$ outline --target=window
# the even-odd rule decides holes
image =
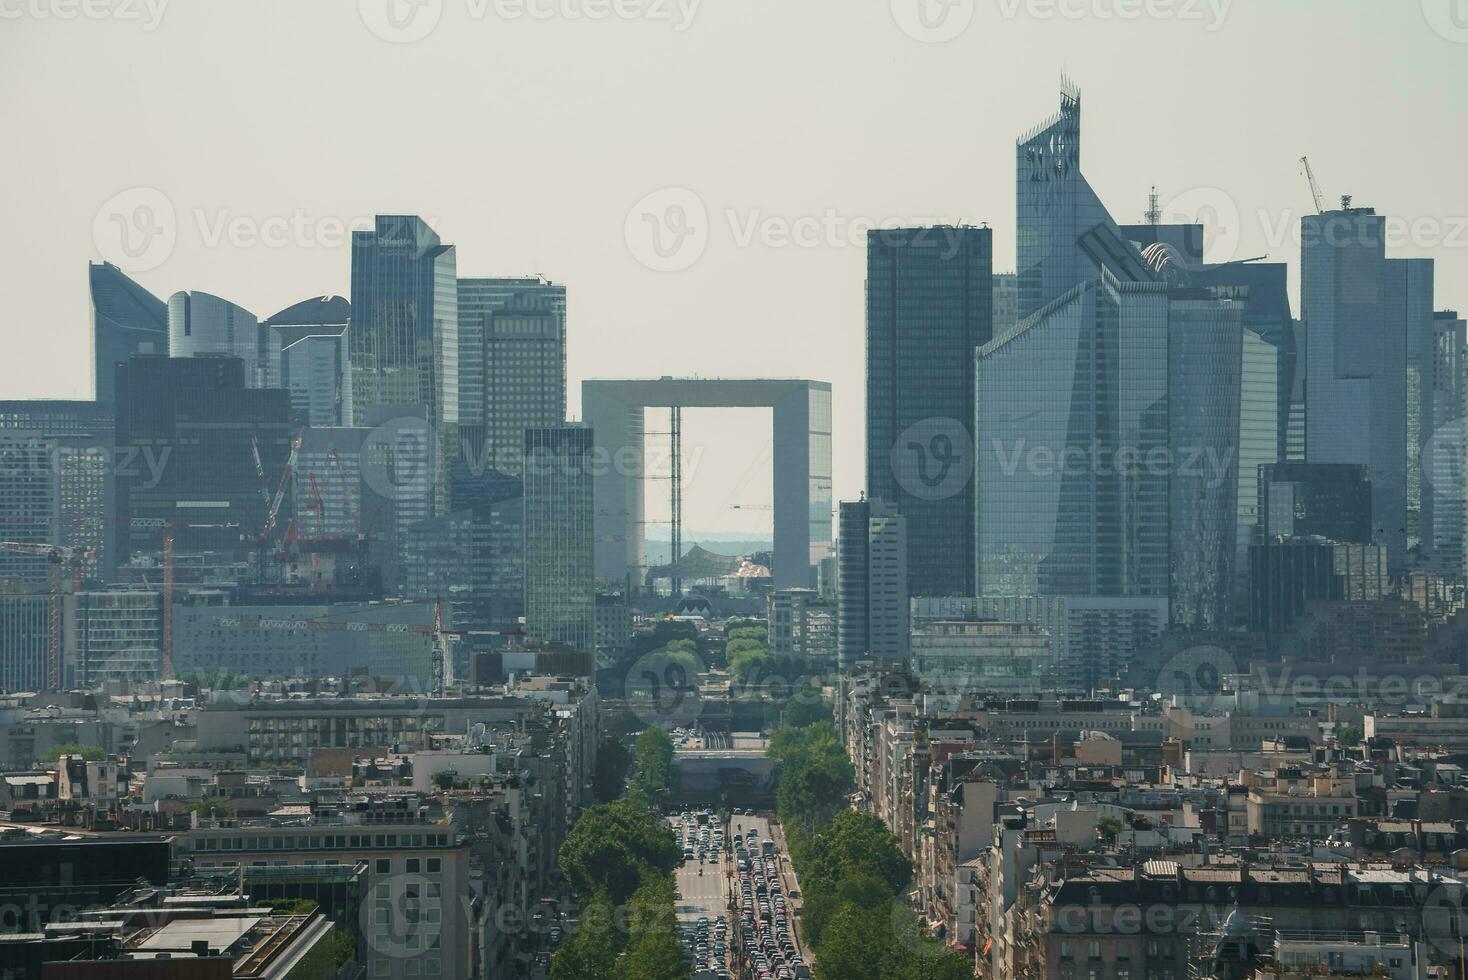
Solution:
[[[390,859],[384,858],[380,858],[375,861],[376,874],[389,874],[391,870],[391,863]]]
[[[429,858],[426,862],[426,869],[428,873],[433,874],[439,873],[441,870],[441,859],[437,858]]]
[[[416,858],[410,858],[405,860],[405,869],[407,873],[417,874],[420,870],[420,859]]]

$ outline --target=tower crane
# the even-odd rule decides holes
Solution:
[[[63,576],[63,565],[70,571],[70,592],[80,592],[83,563],[94,556],[93,549],[32,542],[2,541],[0,550],[21,554],[45,558],[48,564],[48,629],[46,671],[47,690],[59,691],[61,687],[61,660]]]
[[[226,523],[210,524],[177,522],[172,523],[157,519],[133,519],[130,523],[133,528],[157,528],[163,530],[162,643],[162,677],[169,678],[173,671],[173,602],[174,580],[174,545],[175,533],[179,530],[214,530],[239,529],[239,523]]]
[[[1304,172],[1307,179],[1317,213],[1322,215],[1325,211],[1324,198],[1310,164],[1308,156],[1301,156],[1300,161],[1303,166]]]

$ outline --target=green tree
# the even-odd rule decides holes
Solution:
[[[193,802],[181,808],[181,812],[187,814],[197,814],[202,818],[214,818],[231,819],[235,814],[234,808],[219,800],[210,798]]]
[[[614,928],[613,904],[605,894],[600,894],[582,908],[578,926],[566,939],[552,957],[550,975],[551,980],[615,980],[615,963],[622,950],[622,943],[625,937]]]
[[[646,810],[627,800],[595,806],[582,813],[558,851],[560,869],[579,896],[604,893],[613,905],[624,903],[650,874],[668,875],[680,864],[682,857],[670,829]]]
[[[102,748],[95,746],[88,746],[75,743],[68,743],[54,746],[43,756],[43,761],[49,763],[57,762],[62,755],[80,756],[86,761],[105,761],[108,753]]]
[[[767,673],[772,660],[767,650],[762,647],[751,649],[743,649],[729,655],[729,670],[735,681],[742,688],[758,682],[761,676]]]
[[[891,923],[884,910],[871,910],[848,906],[841,909],[833,918],[820,943],[815,960],[814,971],[818,980],[882,980],[881,967],[884,955],[892,946]]]
[[[593,788],[597,801],[605,803],[610,802],[621,796],[625,788],[627,776],[631,768],[632,758],[631,752],[622,738],[607,735],[598,748],[597,762],[593,776]]]
[[[1336,732],[1337,743],[1345,747],[1354,747],[1360,745],[1364,738],[1364,731],[1360,726],[1349,724],[1337,725]]]
[[[1097,830],[1103,841],[1109,844],[1113,844],[1124,827],[1123,822],[1117,817],[1108,815],[1101,818],[1097,821]]]
[[[784,714],[784,724],[796,728],[804,728],[823,721],[830,721],[834,712],[831,702],[818,695],[802,691],[790,699],[786,704]]]
[[[653,797],[670,789],[672,785],[674,748],[671,738],[662,726],[650,726],[638,736],[634,750],[637,772],[637,780],[648,794]]]

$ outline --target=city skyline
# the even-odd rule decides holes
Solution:
[[[145,87],[151,97],[135,107],[146,129],[188,117],[208,141],[229,118],[269,137],[241,143],[236,160],[193,170],[186,147],[136,153],[107,169],[17,161],[19,181],[41,191],[12,202],[17,221],[45,229],[41,240],[0,244],[0,256],[28,288],[11,293],[17,318],[47,325],[36,339],[22,337],[0,380],[14,397],[86,397],[87,317],[80,264],[105,258],[94,233],[137,187],[158,190],[173,211],[173,241],[160,265],[128,273],[161,299],[183,289],[223,295],[262,315],[312,295],[349,293],[349,228],[382,213],[421,213],[459,252],[461,277],[542,274],[569,288],[568,410],[579,418],[578,383],[587,378],[680,375],[689,339],[714,344],[716,363],[696,368],[701,375],[816,377],[834,385],[836,500],[862,490],[862,290],[865,245],[853,231],[864,223],[987,222],[994,230],[995,271],[1013,270],[1013,139],[1052,106],[1056,75],[1063,69],[1087,93],[1086,174],[1119,222],[1139,221],[1154,183],[1168,218],[1217,217],[1208,257],[1268,255],[1289,265],[1292,304],[1298,309],[1299,219],[1314,210],[1297,159],[1309,152],[1332,205],[1342,192],[1404,226],[1408,241],[1391,254],[1438,260],[1438,308],[1468,308],[1468,205],[1450,167],[1467,150],[1450,101],[1468,72],[1464,51],[1425,10],[1359,5],[1349,16],[1321,21],[1321,3],[1281,11],[1235,1],[1220,24],[1175,18],[1044,17],[1029,5],[978,10],[964,31],[942,44],[913,39],[886,4],[850,13],[840,45],[817,31],[826,10],[699,4],[692,24],[616,20],[568,25],[573,45],[594,45],[598,30],[659,63],[631,66],[603,85],[600,55],[565,64],[532,21],[496,23],[449,3],[436,30],[414,44],[383,41],[353,9],[327,13],[282,6],[204,18],[186,4],[169,5],[152,32],[139,25],[22,17],[5,21],[16,48],[0,74],[46,79],[84,57],[122,92]],[[528,128],[540,149],[495,156],[471,182],[462,162],[496,140],[442,129],[444,172],[423,183],[414,164],[322,138],[405,104],[386,79],[430,61],[466,99],[496,113],[495,134]],[[199,93],[161,88],[146,57],[124,68],[108,45],[123,32],[143,50],[163,41],[186,68],[219,31],[241,45],[280,31],[289,78],[218,81],[223,114],[204,113]],[[683,188],[707,214],[708,236],[688,267],[661,273],[627,225],[650,195]],[[762,517],[730,507],[727,491],[761,450],[707,453],[689,483],[685,524],[704,531],[763,531]],[[278,98],[290,78],[330,95],[333,69],[347,69],[359,97],[332,100],[341,126],[321,130],[317,113]],[[713,81],[740,65],[739,43],[771,44],[773,59],[731,105]],[[1359,68],[1312,78],[1293,56],[1319,29]],[[584,167],[561,132],[611,140],[614,123],[637,149],[625,159]],[[48,90],[97,139],[119,124],[65,82]],[[737,440],[739,419],[691,412],[684,439],[717,449]],[[881,65],[952,96],[908,105],[879,87],[887,71],[857,72],[855,65]],[[17,138],[64,148],[79,137],[43,131],[34,112],[12,103],[0,115]],[[319,153],[286,169],[270,150],[281,141],[308,141]],[[499,69],[460,67],[453,53],[475,43],[499,57]],[[1227,83],[1199,104],[1190,84],[1210,77]],[[1035,43],[1046,56],[1019,62],[1010,50]],[[745,125],[751,136],[729,147],[725,125]],[[760,480],[734,503],[761,503]],[[656,208],[679,204],[677,194],[651,198]],[[937,125],[957,110],[971,125]],[[804,104],[827,107],[806,126]],[[1401,180],[1409,144],[1414,180]],[[337,45],[296,47],[328,35]],[[815,245],[783,243],[813,233]],[[658,84],[664,70],[683,82]]]

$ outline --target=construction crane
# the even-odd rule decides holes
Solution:
[[[1307,156],[1301,156],[1300,161],[1303,166],[1304,172],[1307,179],[1317,213],[1322,215],[1325,211],[1324,197],[1321,191]]]
[[[43,544],[45,543],[2,541],[0,550],[43,558],[48,562],[48,630],[46,672],[47,690],[59,691],[62,683],[61,670],[63,579],[63,565],[70,570],[70,592],[80,592],[83,564],[94,556],[93,549]]]
[[[180,530],[216,530],[239,529],[239,523],[203,524],[199,523],[167,522],[160,519],[131,519],[130,526],[136,529],[157,528],[163,531],[162,640],[162,678],[171,677],[173,670],[173,602],[174,580],[174,542],[176,532]]]

